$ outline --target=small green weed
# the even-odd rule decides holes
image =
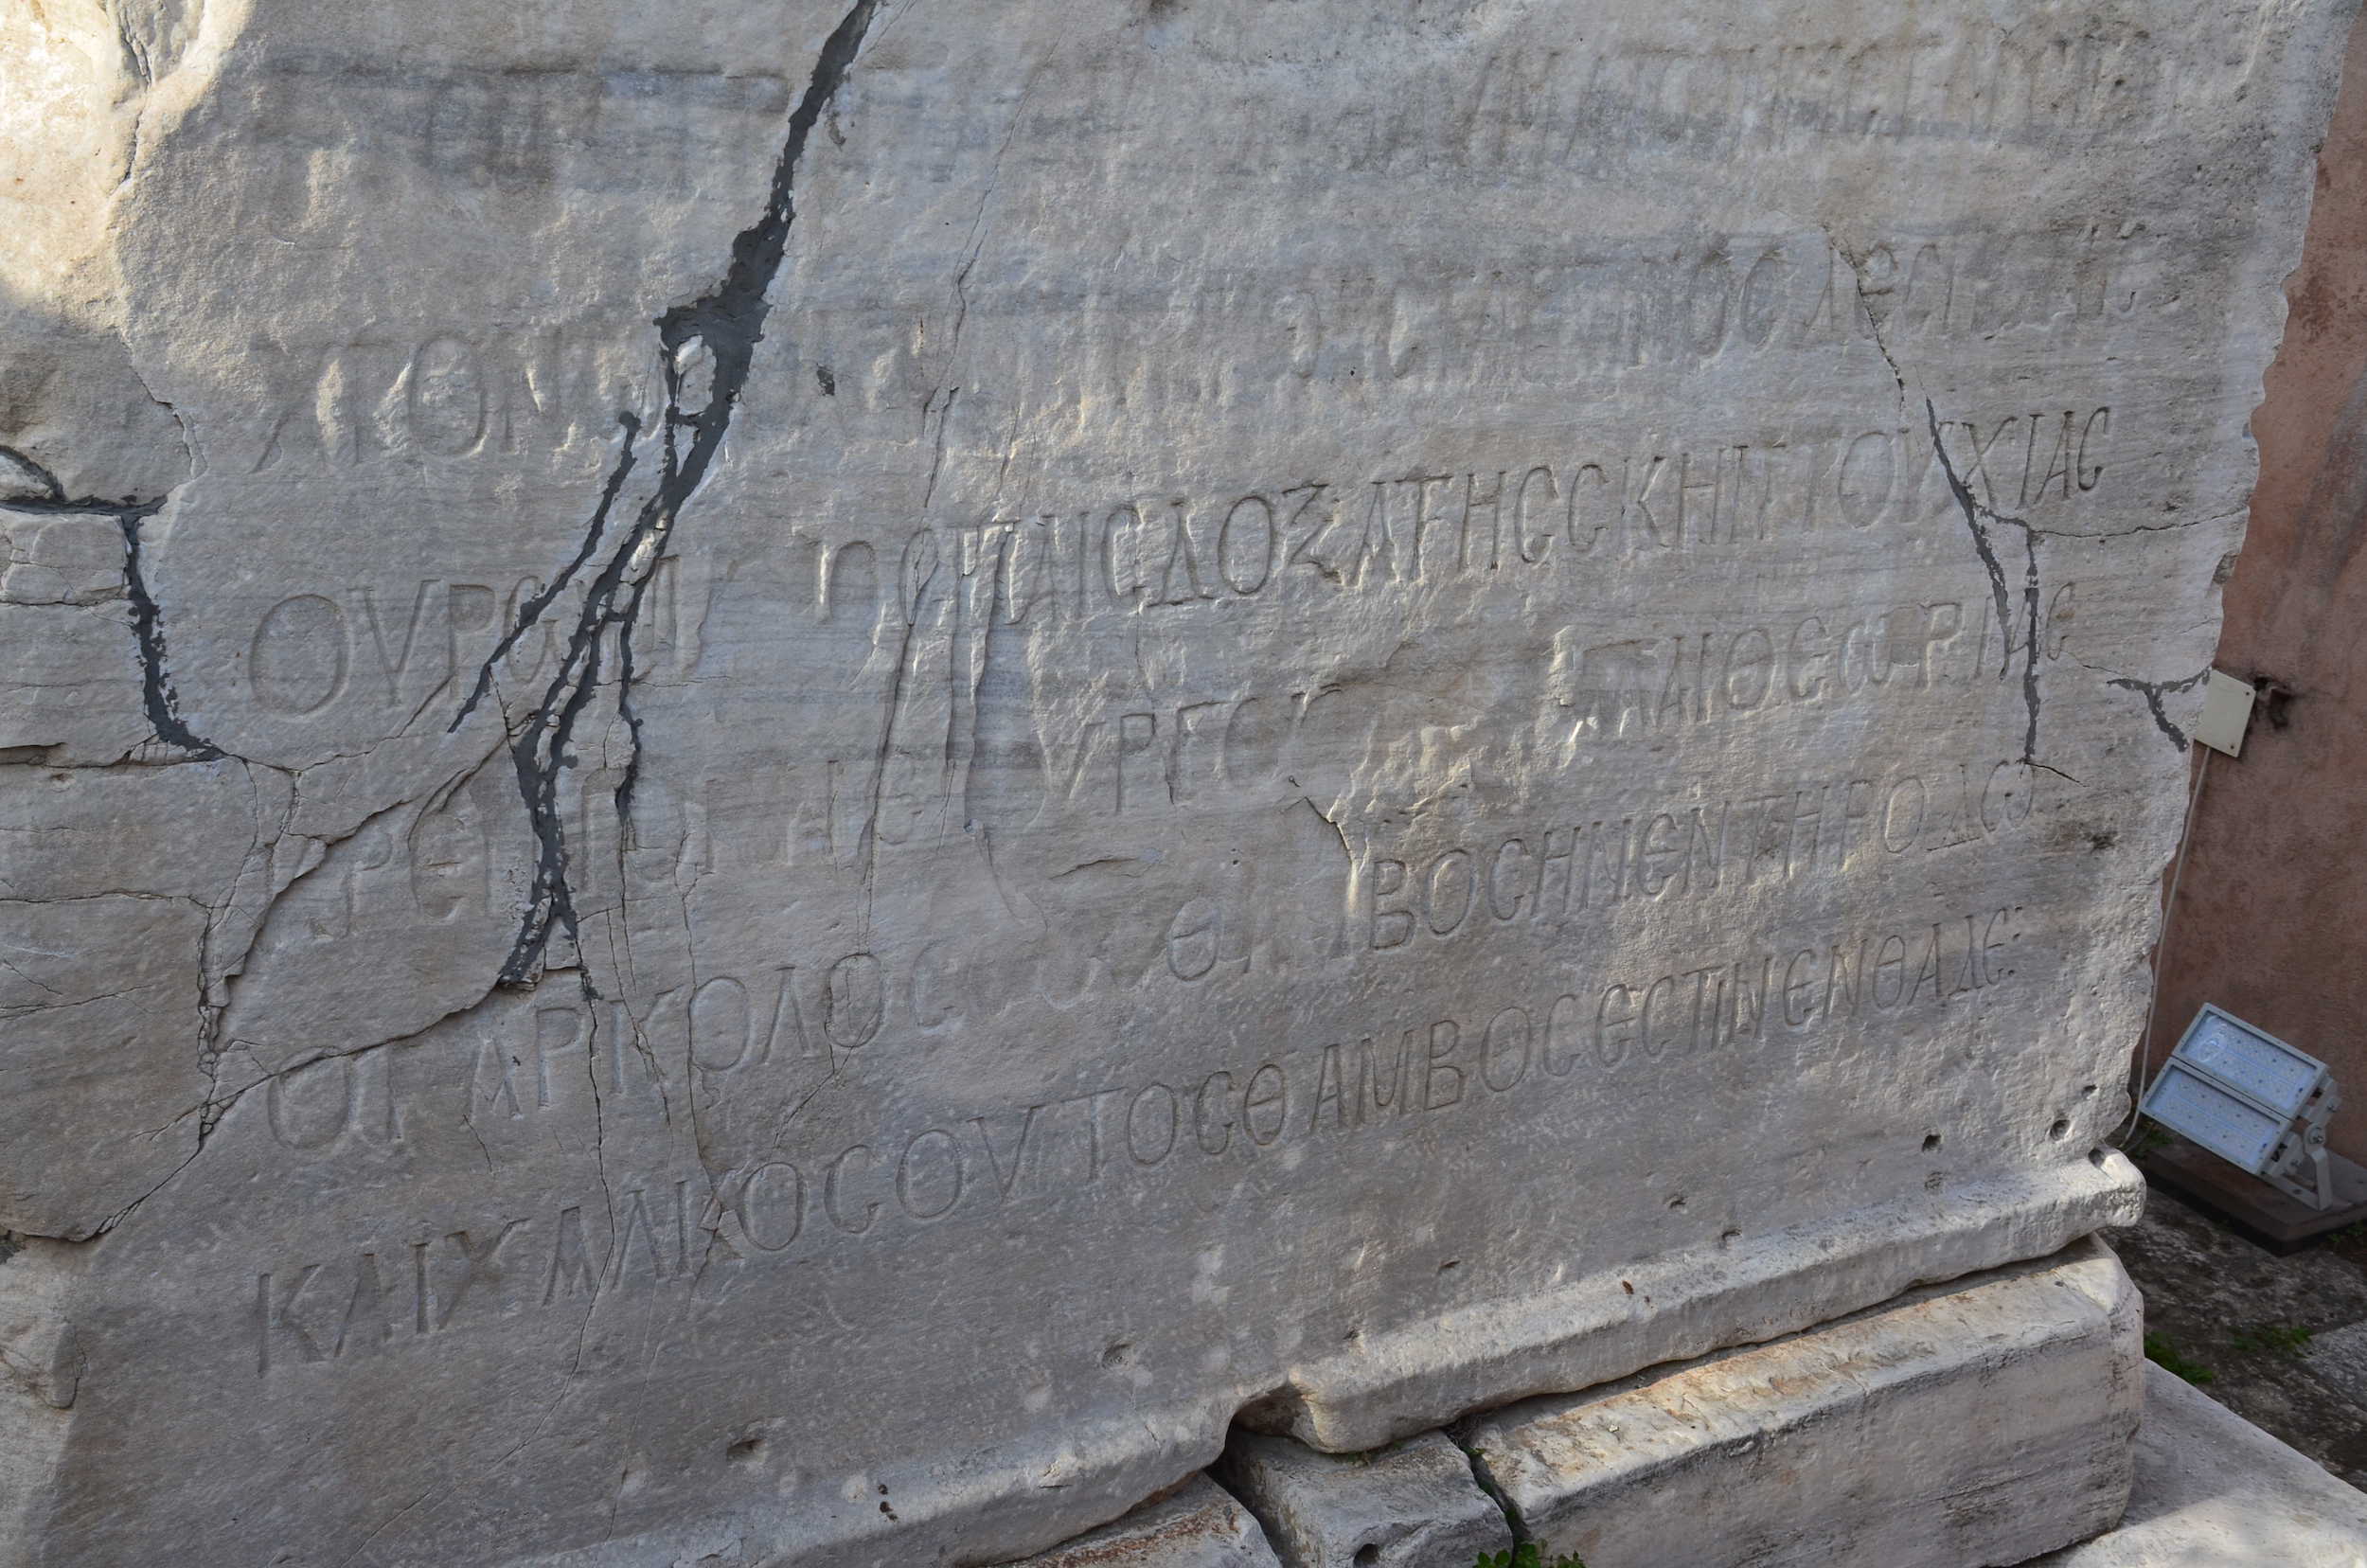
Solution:
[[[1581,1559],[1575,1555],[1563,1556],[1548,1565],[1542,1560],[1539,1547],[1535,1542],[1523,1542],[1506,1551],[1491,1554],[1480,1553],[1474,1568],[1586,1568]]]
[[[2180,1379],[2198,1386],[2216,1381],[2216,1374],[2209,1368],[2185,1358],[2165,1335],[2156,1332],[2145,1334],[2144,1346],[2146,1358]]]
[[[2296,1359],[2305,1353],[2313,1336],[2313,1330],[2293,1325],[2259,1324],[2237,1330],[2231,1335],[2231,1346],[2243,1354],[2278,1354]]]

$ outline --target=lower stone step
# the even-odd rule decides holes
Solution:
[[[1077,1568],[1124,1561],[1130,1568],[1461,1568],[1527,1540],[1546,1565],[1575,1558],[1592,1568],[1979,1568],[2020,1562],[2110,1528],[2127,1502],[2143,1382],[2140,1298],[2110,1251],[2089,1240],[2050,1257],[1924,1289],[1806,1332],[1650,1372],[1579,1394],[1527,1400],[1363,1454],[1322,1455],[1288,1438],[1237,1432],[1214,1474],[1226,1490],[1201,1477],[1098,1531],[1030,1560],[1030,1568]]]
[[[1118,1520],[1006,1568],[1278,1568],[1277,1559],[1257,1524],[1237,1500],[1202,1475],[1194,1475],[1168,1492],[1141,1505]]]
[[[1203,1475],[1018,1568],[1458,1568],[1511,1547],[1516,1519],[1547,1566],[1575,1557],[1591,1568],[1772,1568],[1782,1564],[1931,1568],[2233,1568],[2258,1563],[2367,1568],[2367,1496],[2172,1376],[2141,1361],[2137,1295],[2109,1252],[2091,1241],[2037,1263],[1960,1279],[1767,1345],[1722,1354],[1571,1397],[1532,1400],[1361,1455],[1321,1455],[1290,1440],[1237,1432],[1212,1481]]]
[[[2111,1252],[2090,1240],[2045,1259],[1918,1291],[1801,1334],[1634,1377],[1578,1395],[1528,1400],[1464,1422],[1455,1432],[1479,1473],[1549,1564],[1573,1555],[1592,1568],[1986,1568],[2020,1562],[2112,1527],[2128,1501],[2143,1383],[2141,1299]]]
[[[2039,1559],[2027,1568],[2233,1568],[2255,1564],[2298,1568],[2367,1568],[2367,1495],[2161,1367],[2145,1367],[2145,1407],[2138,1442],[2136,1484],[2122,1525],[2092,1541]]]
[[[1237,1432],[1216,1473],[1235,1493],[1250,1502],[1286,1568],[1470,1568],[1483,1556],[1505,1551],[1515,1544],[1505,1514],[1477,1485],[1468,1456],[1442,1433],[1424,1434],[1366,1454],[1320,1454],[1289,1438]]]

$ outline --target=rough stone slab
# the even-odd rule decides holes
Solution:
[[[2145,1409],[2136,1447],[2135,1483],[2123,1524],[2093,1541],[2036,1559],[2038,1568],[2367,1568],[2367,1496],[2180,1379],[2148,1363],[2145,1370]]]
[[[2279,327],[2346,0],[2005,0],[1972,10],[1860,1],[685,0],[55,1],[0,27],[0,1228],[52,1240],[0,1264],[1,1318],[76,1357],[73,1403],[0,1383],[0,1447],[25,1473],[0,1556],[44,1568],[699,1563],[865,1568],[1009,1560],[1108,1521],[1216,1460],[1237,1418],[1360,1451],[1486,1407],[1804,1328],[1930,1281],[2055,1251],[2137,1203],[2109,1131],[2186,784],[2182,738],[2253,471],[2244,427]]]
[[[1141,1506],[1119,1520],[1008,1568],[1278,1568],[1276,1557],[1249,1511],[1234,1497],[1205,1477],[1194,1477],[1166,1496]]]
[[[1487,1480],[1550,1559],[1574,1553],[1593,1568],[1975,1568],[2016,1563],[2116,1523],[2127,1499],[2142,1384],[2142,1302],[2114,1256],[2092,1240],[2055,1257],[1923,1291],[1799,1336],[1634,1379],[1574,1399],[1534,1400],[1474,1419],[1459,1433]]]
[[[1468,1568],[1479,1555],[1509,1548],[1514,1542],[1502,1508],[1478,1487],[1468,1456],[1442,1433],[1425,1434],[1369,1453],[1336,1456],[1314,1452],[1290,1438],[1237,1434],[1217,1473],[1225,1485],[1253,1509],[1285,1568]]]
[[[2337,1388],[2360,1407],[2367,1407],[2367,1322],[2359,1322],[2313,1335],[2305,1351],[2308,1367],[2318,1378]]]

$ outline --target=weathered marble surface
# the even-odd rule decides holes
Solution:
[[[1288,1437],[1237,1432],[1217,1471],[1219,1481],[1255,1513],[1284,1568],[1469,1568],[1476,1558],[1507,1550],[1515,1543],[1503,1510],[1477,1484],[1469,1457],[1443,1433],[1423,1434],[1384,1449],[1345,1456],[1323,1455]]]
[[[1457,1432],[1481,1474],[1551,1561],[1569,1555],[1599,1568],[1981,1568],[2020,1562],[2113,1527],[2129,1499],[2143,1387],[2142,1305],[2135,1287],[2109,1250],[2090,1239],[2054,1257],[1930,1289],[1795,1337],[1652,1372],[1578,1396],[1532,1399],[1474,1419]]]
[[[56,0],[8,19],[5,115],[0,782],[0,1225],[35,1239],[0,1266],[7,1552],[32,1563],[987,1562],[1074,1535],[1215,1458],[1236,1414],[1340,1450],[1838,1315],[1925,1280],[2050,1252],[2136,1203],[2127,1169],[2103,1155],[2186,760],[2177,744],[2251,472],[2242,427],[2276,331],[2345,5],[2133,1],[1909,9],[1860,0],[1679,6],[1205,0],[709,4]]]
[[[1205,1477],[1195,1476],[1169,1494],[1139,1506],[1120,1519],[1008,1568],[1282,1568],[1256,1522],[1238,1501]]]

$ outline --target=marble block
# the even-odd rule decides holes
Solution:
[[[1141,1505],[1118,1520],[1008,1568],[1281,1568],[1255,1521],[1237,1499],[1203,1477],[1194,1477],[1169,1494]]]
[[[1237,1433],[1217,1472],[1223,1484],[1251,1507],[1286,1568],[1470,1568],[1476,1558],[1510,1548],[1515,1542],[1503,1510],[1477,1484],[1470,1459],[1442,1433],[1424,1434],[1372,1452],[1334,1456],[1312,1451],[1290,1438]]]
[[[2116,1257],[2092,1239],[2054,1257],[1911,1292],[1895,1302],[1781,1341],[1639,1376],[1580,1396],[1527,1401],[1475,1419],[1460,1432],[1480,1475],[1550,1562],[1570,1555],[1601,1568],[1994,1568],[2091,1537],[2118,1523],[2129,1497],[2143,1387],[2142,1301]]]
[[[1009,1561],[1112,1520],[1217,1460],[1235,1424],[1362,1452],[1488,1407],[1806,1328],[1929,1282],[2048,1254],[2137,1208],[2113,1128],[2224,576],[2254,472],[2246,422],[2277,337],[2348,16],[2347,0],[2002,0],[1972,10],[1850,0],[46,0],[0,30],[0,1559],[36,1568],[737,1564],[858,1568]]]

